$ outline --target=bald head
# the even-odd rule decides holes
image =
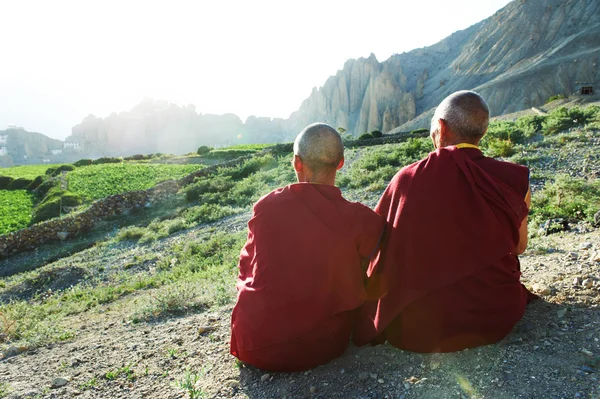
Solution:
[[[443,100],[437,108],[431,122],[431,129],[432,135],[437,128],[439,119],[443,119],[446,123],[449,129],[457,136],[470,141],[481,139],[487,130],[489,119],[489,109],[484,99],[478,93],[471,91],[459,91],[450,95]]]
[[[315,123],[306,127],[296,138],[294,144],[294,154],[300,157],[303,163],[309,167],[315,173],[328,173],[336,170],[343,158],[344,149],[341,137],[337,131],[329,125],[322,123]]]

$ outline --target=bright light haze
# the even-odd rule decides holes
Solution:
[[[62,140],[69,135],[72,127],[90,113],[103,118],[113,112],[127,111],[147,97],[182,105],[195,104],[198,112],[215,114],[234,113],[244,119],[250,115],[287,118],[309,95],[313,87],[319,87],[350,58],[366,57],[373,52],[381,62],[394,54],[434,44],[455,31],[464,29],[492,15],[507,4],[508,0],[408,0],[334,1],[321,0],[283,1],[254,0],[250,1],[205,0],[187,1],[60,1],[0,0],[0,52],[0,131],[12,123]]]

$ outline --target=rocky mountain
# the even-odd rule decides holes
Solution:
[[[22,128],[11,128],[6,130],[0,131],[0,166],[5,167],[20,164],[51,162],[56,159],[63,157],[63,141],[50,138],[40,133],[26,131]]]
[[[214,115],[197,113],[193,105],[182,107],[162,101],[147,99],[128,112],[114,113],[104,119],[90,115],[72,129],[72,133],[65,141],[72,143],[79,143],[82,155],[93,157],[112,155],[130,155],[134,153],[154,153],[158,152],[180,154],[195,151],[200,145],[223,146],[253,142],[277,142],[284,139],[286,128],[282,119],[249,117],[245,123],[235,114]]]
[[[515,0],[494,15],[464,30],[456,32],[435,45],[392,56],[381,63],[373,54],[367,58],[351,59],[319,88],[314,88],[310,95],[288,119],[278,119],[250,117],[244,122],[234,114],[212,115],[197,113],[193,105],[181,107],[164,101],[145,100],[128,112],[114,113],[103,119],[90,115],[72,129],[72,134],[65,140],[63,157],[94,157],[158,152],[179,154],[193,151],[200,145],[223,146],[235,144],[291,141],[306,124],[323,121],[357,135],[374,130],[393,133],[428,126],[433,108],[447,95],[457,90],[472,89],[479,91],[488,101],[493,117],[541,105],[550,97],[557,94],[568,96],[581,94],[584,87],[600,94],[600,2],[595,0]],[[44,143],[38,150],[8,150],[9,155],[0,154],[1,164],[24,163],[35,152],[35,159],[50,159]]]
[[[571,95],[579,92],[582,86],[592,86],[596,92],[600,90],[600,73],[598,67],[600,59],[600,3],[596,0],[515,0],[492,16],[462,31],[457,32],[432,46],[396,55],[381,63],[373,56],[347,61],[344,67],[311,94],[290,118],[291,125],[297,128],[316,120],[321,120],[358,134],[377,129],[387,132],[421,115],[434,107],[448,94],[460,89],[473,89],[479,91],[488,101],[493,115],[499,115],[543,104],[551,96],[557,94]],[[429,118],[421,118],[425,127]]]

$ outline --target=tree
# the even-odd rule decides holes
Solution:
[[[213,150],[209,147],[204,145],[202,146],[200,146],[197,151],[198,155],[202,156],[203,155],[207,154]]]
[[[371,133],[371,135],[375,138],[379,138],[383,136],[383,133],[381,131],[377,130],[373,130]]]

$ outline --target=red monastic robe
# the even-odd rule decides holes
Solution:
[[[385,226],[385,220],[366,206],[345,201],[338,187],[305,183],[298,183],[276,190],[255,203],[253,217],[248,223],[249,231],[247,242],[241,253],[237,286],[238,296],[232,315],[231,353],[243,361],[260,368],[276,371],[296,371],[318,366],[342,354],[349,342],[355,311],[365,300],[364,284],[365,274],[361,264],[363,259],[369,259],[377,248]]]
[[[403,168],[391,181],[375,210],[387,219],[388,227],[381,256],[369,266],[369,295],[380,300],[367,302],[362,308],[354,338],[355,343],[362,345],[374,339],[386,339],[395,347],[418,352],[448,352],[496,342],[508,334],[523,314],[530,293],[520,283],[519,259],[513,253],[519,242],[519,227],[529,211],[524,201],[529,187],[529,175],[526,167],[487,158],[476,148],[459,148],[452,146],[433,151],[426,159]]]

